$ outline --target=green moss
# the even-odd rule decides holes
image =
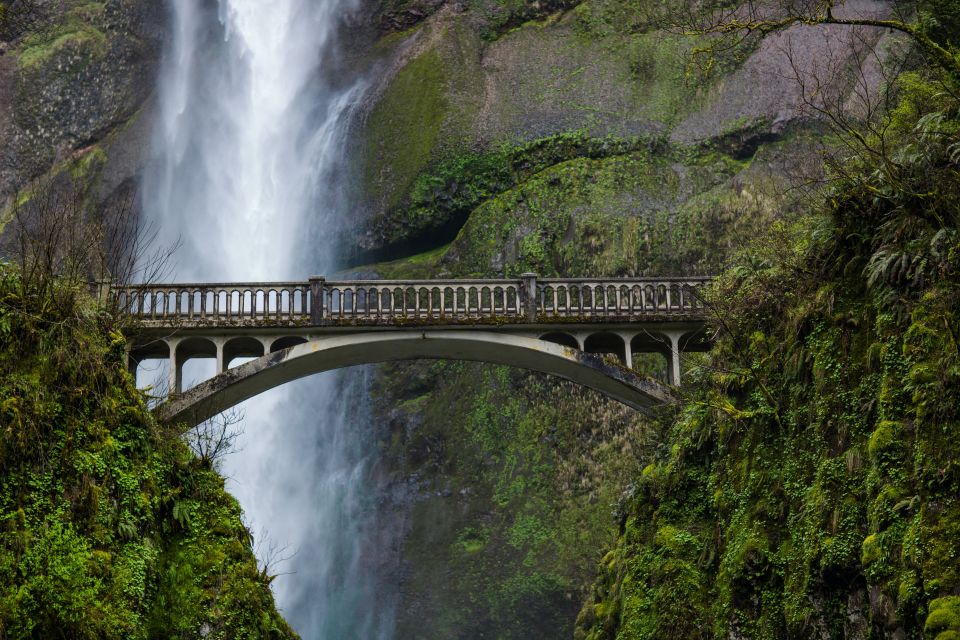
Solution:
[[[391,194],[387,207],[395,206],[402,195],[432,157],[448,105],[445,93],[447,80],[442,59],[437,49],[429,49],[403,67],[376,105],[368,120],[369,140],[365,155],[367,162],[365,182],[380,193]]]
[[[109,44],[106,36],[96,24],[103,15],[104,7],[103,2],[90,2],[77,7],[68,12],[63,22],[40,31],[29,34],[17,48],[17,57],[19,65],[25,69],[32,70],[43,66],[62,52],[73,51],[86,56],[101,57],[107,52]]]
[[[211,629],[210,638],[295,638],[274,607],[268,577],[258,569],[237,502],[225,492],[222,477],[188,450],[178,431],[157,426],[123,364],[124,342],[112,317],[97,312],[85,293],[86,285],[52,280],[42,289],[35,280],[23,282],[16,270],[0,262],[0,475],[0,625],[8,637],[45,637],[143,639],[150,637],[192,638],[204,624]]]
[[[928,615],[924,624],[924,632],[926,636],[935,640],[949,640],[960,636],[960,596],[947,596],[934,599],[930,602]]]
[[[680,191],[694,181],[715,182],[718,174],[695,166],[681,170],[674,164],[643,150],[600,158],[582,157],[559,163],[533,175],[476,208],[447,253],[446,263],[454,264],[461,275],[496,272],[505,269],[512,273],[534,271],[543,275],[601,273],[625,275],[647,271],[674,272],[682,270],[710,269],[710,263],[722,256],[722,251],[711,252],[705,243],[724,243],[724,238],[712,233],[697,218],[718,213],[716,208],[685,206],[677,212]],[[748,227],[760,216],[740,216],[738,224]]]
[[[956,145],[960,130],[937,124],[937,134],[892,177],[871,157],[849,162],[833,186],[825,215],[809,215],[754,238],[717,282],[709,297],[723,330],[701,372],[694,373],[686,406],[665,424],[663,439],[631,499],[623,503],[615,566],[602,566],[577,632],[583,638],[720,637],[807,637],[814,633],[843,638],[854,617],[865,616],[867,626],[912,638],[950,638],[959,632],[960,553],[960,468],[956,465],[960,419],[960,355],[953,329],[960,320],[960,238],[956,213],[960,190],[948,151]],[[949,110],[931,115],[956,122],[956,98]],[[676,532],[690,532],[696,543],[676,544]],[[916,144],[916,130],[905,130],[903,144]],[[683,624],[696,619],[695,632]]]
[[[638,443],[646,427],[636,416],[574,387],[559,388],[547,378],[505,368],[450,362],[426,365],[414,363],[393,365],[376,392],[390,406],[396,406],[395,394],[430,388],[429,400],[413,409],[417,429],[401,431],[390,451],[424,482],[450,496],[423,499],[411,521],[414,525],[404,551],[415,568],[410,587],[430,625],[401,616],[398,637],[444,638],[494,634],[500,638],[569,637],[579,602],[573,596],[589,571],[598,545],[611,537],[615,525],[609,516],[609,506],[617,497],[618,485],[603,478],[624,477],[627,469],[636,471],[628,443]],[[583,432],[586,419],[604,433]],[[562,402],[570,388],[577,402]],[[437,575],[443,575],[443,589],[435,589]]]
[[[881,546],[876,534],[871,534],[864,539],[862,546],[861,561],[863,565],[868,565],[879,559],[882,552],[881,550]]]
[[[891,421],[883,421],[877,427],[875,431],[871,434],[868,444],[868,452],[871,458],[875,459],[879,457],[897,446],[900,433],[900,427],[899,423]]]
[[[100,145],[96,145],[84,150],[81,156],[70,165],[69,169],[72,177],[76,184],[88,184],[107,162],[107,155]]]

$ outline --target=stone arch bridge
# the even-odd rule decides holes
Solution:
[[[169,359],[169,397],[156,408],[162,421],[196,424],[274,386],[321,371],[361,364],[413,358],[461,359],[505,364],[556,375],[588,386],[641,411],[676,400],[671,387],[640,375],[632,369],[635,353],[660,353],[667,358],[667,383],[680,386],[680,353],[709,349],[701,291],[709,278],[541,279],[531,273],[515,279],[399,280],[328,281],[318,276],[306,282],[136,285],[100,285],[99,295],[134,320],[127,330],[129,367],[135,375],[138,364],[146,359]],[[215,358],[216,375],[192,388],[183,390],[183,363],[194,358]],[[253,359],[231,367],[237,358]]]

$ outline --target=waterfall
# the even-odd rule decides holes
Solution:
[[[343,16],[355,8],[350,0],[224,0],[209,2],[171,0],[172,39],[165,54],[159,89],[159,110],[152,165],[144,178],[143,215],[158,228],[161,247],[179,242],[173,276],[180,280],[214,281],[303,279],[334,271],[334,230],[348,222],[342,180],[345,131],[350,112],[364,92],[365,83],[344,71],[336,36]],[[254,536],[270,542],[257,547],[262,561],[274,545],[287,557],[273,585],[279,608],[304,638],[388,638],[392,624],[390,598],[375,593],[374,580],[360,548],[374,512],[367,480],[372,438],[363,371],[315,376],[259,396],[245,403],[244,433],[223,465],[229,488],[240,501]],[[211,362],[189,361],[184,370],[184,382],[213,374]]]

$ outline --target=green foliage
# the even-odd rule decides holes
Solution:
[[[678,637],[858,637],[955,638],[960,632],[956,594],[960,588],[960,465],[960,350],[956,328],[960,325],[960,179],[955,151],[960,147],[960,106],[939,79],[912,74],[905,77],[887,141],[895,151],[886,156],[864,155],[836,164],[826,214],[779,225],[754,240],[720,279],[710,299],[722,332],[680,415],[663,425],[665,444],[621,505],[623,521],[617,546],[602,560],[593,595],[579,614],[578,639]]]
[[[437,497],[427,490],[411,516],[412,529],[404,544],[404,555],[415,569],[408,591],[415,594],[420,617],[401,617],[397,637],[445,638],[490,636],[499,638],[568,637],[594,551],[611,540],[615,525],[608,515],[621,481],[637,470],[637,459],[650,443],[646,422],[633,412],[572,385],[501,367],[454,362],[433,364],[407,363],[394,365],[376,395],[391,394],[385,402],[407,414],[417,429],[396,429],[387,457],[399,456],[405,469],[425,483],[437,483]],[[413,397],[399,404],[393,394],[405,392]]]
[[[209,638],[285,638],[294,636],[273,607],[268,577],[258,570],[236,501],[225,493],[222,478],[190,452],[175,430],[160,429],[123,366],[124,341],[111,317],[99,313],[82,289],[63,281],[44,282],[53,288],[41,290],[11,267],[0,262],[0,636],[7,638],[196,638],[203,628]]]

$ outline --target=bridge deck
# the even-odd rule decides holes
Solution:
[[[427,280],[372,280],[330,281],[315,277],[306,282],[249,283],[215,283],[108,286],[101,295],[108,295],[115,305],[138,320],[143,328],[358,326],[407,327],[450,325],[492,325],[582,323],[618,323],[696,321],[704,319],[704,308],[699,292],[710,278],[570,279],[539,279],[533,274],[514,279]]]
[[[657,352],[668,357],[668,380],[680,385],[680,352],[705,350],[710,345],[704,333],[706,310],[700,293],[709,278],[541,279],[530,273],[516,279],[328,281],[317,276],[306,282],[185,284],[100,286],[101,299],[136,320],[128,329],[130,365],[134,372],[139,362],[153,358],[169,359],[170,400],[160,414],[165,420],[198,420],[279,383],[332,368],[404,358],[455,358],[507,364],[549,373],[585,384],[640,410],[675,398],[667,388],[632,371],[634,353]],[[193,358],[215,358],[217,376],[183,394],[183,363]],[[601,354],[615,355],[620,364],[610,365]],[[234,368],[230,366],[237,358],[256,358]]]

